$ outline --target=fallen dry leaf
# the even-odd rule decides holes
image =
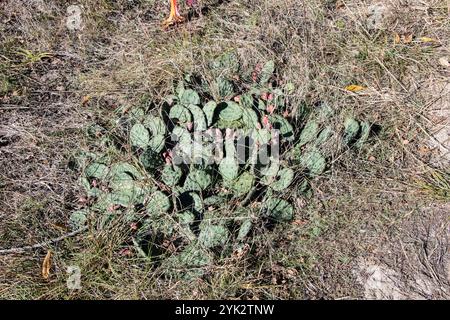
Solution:
[[[83,107],[86,106],[86,105],[91,99],[92,98],[88,95],[87,95],[83,97],[82,100],[82,105]]]
[[[42,274],[43,278],[47,280],[49,278],[51,265],[51,259],[52,253],[49,249],[43,261],[42,268]]]
[[[427,37],[421,37],[418,39],[422,42],[427,43],[432,42],[436,42],[437,40],[433,38]]]
[[[344,7],[345,7],[345,5],[342,0],[338,0],[336,3],[335,7],[336,9],[340,9]]]
[[[399,44],[400,42],[400,35],[397,33],[395,33],[394,36],[394,42],[395,44]]]
[[[405,34],[403,37],[403,43],[408,44],[406,43],[410,43],[412,42],[413,36],[412,34]]]
[[[302,226],[307,224],[307,221],[299,219],[296,220],[291,223],[298,226]]]
[[[344,88],[348,91],[355,92],[361,91],[365,89],[365,87],[358,85],[349,85]]]
[[[429,155],[431,150],[430,149],[428,146],[422,145],[418,147],[418,152],[421,156],[425,156]]]

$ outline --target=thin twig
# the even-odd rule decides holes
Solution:
[[[38,249],[63,240],[70,237],[74,236],[87,230],[88,228],[87,226],[82,228],[63,235],[59,237],[52,239],[36,244],[28,246],[20,247],[5,249],[1,249],[0,251],[0,255],[3,254],[7,254],[22,253],[28,250]]]

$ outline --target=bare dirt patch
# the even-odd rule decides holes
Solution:
[[[376,259],[371,261],[367,260],[361,261],[358,266],[358,279],[364,288],[364,296],[369,299],[448,299],[450,295],[449,277],[450,263],[449,240],[450,232],[448,219],[449,205],[435,205],[431,207],[420,209],[419,215],[415,218],[407,218],[403,225],[392,233],[388,241],[388,245],[383,246],[377,250]]]

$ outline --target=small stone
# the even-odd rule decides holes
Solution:
[[[441,57],[440,59],[439,57],[439,61],[438,59],[440,65],[444,67],[450,67],[450,63],[448,58],[446,57]]]

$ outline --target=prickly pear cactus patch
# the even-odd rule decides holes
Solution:
[[[294,106],[290,96],[295,89],[291,83],[279,85],[275,76],[275,63],[270,61],[249,73],[244,72],[234,54],[224,54],[211,63],[211,73],[217,76],[213,83],[188,77],[177,84],[172,94],[161,101],[152,101],[145,106],[122,109],[106,129],[97,125],[87,130],[95,149],[102,152],[79,152],[76,162],[81,173],[80,184],[86,191],[86,206],[73,213],[70,224],[76,229],[94,219],[101,228],[118,219],[130,228],[130,244],[142,256],[147,256],[156,251],[162,264],[176,268],[196,268],[194,273],[185,272],[187,276],[198,276],[218,257],[231,252],[239,245],[251,239],[255,221],[282,225],[291,221],[296,213],[293,198],[307,189],[308,180],[326,173],[329,157],[326,146],[333,136],[340,135],[344,145],[360,145],[369,137],[370,125],[351,118],[346,119],[341,134],[326,121],[332,113],[332,108],[325,106],[307,114],[291,114]]]

